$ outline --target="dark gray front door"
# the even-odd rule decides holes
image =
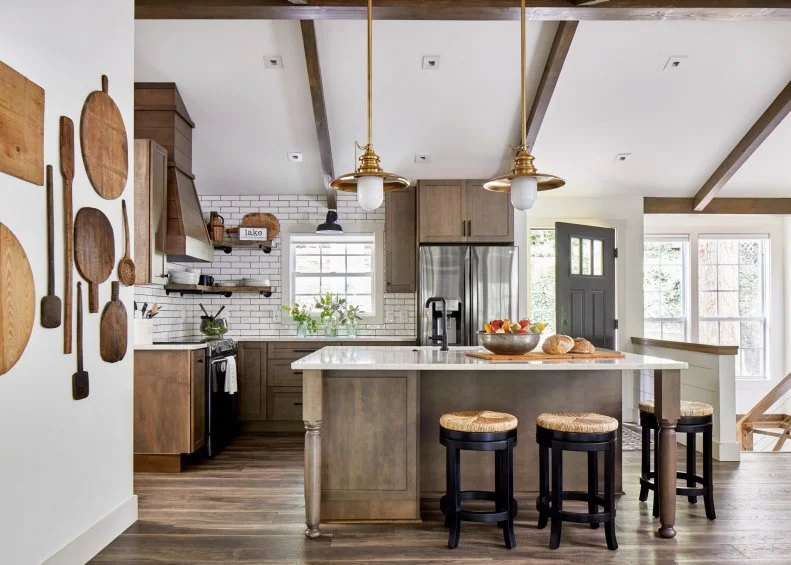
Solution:
[[[556,332],[574,337],[585,337],[597,347],[615,349],[616,344],[615,295],[615,229],[563,223],[556,223]]]

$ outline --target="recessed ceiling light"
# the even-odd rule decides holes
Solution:
[[[290,162],[303,162],[303,157],[302,153],[292,152],[287,154],[287,157]]]
[[[429,154],[415,154],[415,163],[428,163],[432,160]]]
[[[282,69],[284,68],[283,64],[282,57],[278,55],[274,55],[272,56],[264,56],[265,68],[270,69]]]
[[[613,161],[616,163],[622,163],[630,159],[632,155],[631,153],[619,153],[614,157]]]
[[[686,63],[687,56],[671,56],[667,61],[664,67],[664,70],[673,70],[677,69]]]
[[[439,68],[440,62],[440,56],[434,55],[427,55],[422,57],[422,70],[435,70]]]

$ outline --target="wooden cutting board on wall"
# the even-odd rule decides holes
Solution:
[[[44,89],[31,81],[4,63],[0,60],[0,171],[40,186],[44,185],[43,144],[44,138]]]
[[[28,259],[19,241],[7,227],[0,222],[0,375],[4,374],[14,366],[23,354],[31,334],[36,311],[34,280]]]

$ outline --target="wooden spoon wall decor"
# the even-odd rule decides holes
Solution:
[[[54,252],[54,218],[53,173],[53,169],[51,165],[47,165],[46,170],[47,248],[47,295],[42,297],[40,305],[41,321],[41,325],[45,328],[56,328],[60,326],[61,320],[61,299],[55,295]]]
[[[119,263],[118,268],[118,276],[120,281],[126,286],[133,286],[135,283],[136,272],[134,263],[130,256],[130,240],[127,210],[125,200],[122,200],[122,210],[125,244],[125,249],[124,254]]]
[[[106,216],[98,209],[85,207],[79,210],[76,216],[74,224],[75,250],[75,261],[77,268],[81,275],[89,284],[88,296],[89,312],[94,313],[98,312],[98,285],[107,280],[115,265],[115,248],[113,228]]]
[[[126,185],[128,173],[128,146],[126,129],[119,109],[108,93],[108,77],[102,74],[102,90],[92,92],[87,98],[83,107],[80,126],[81,149],[87,175],[96,192],[103,198],[110,200],[117,198],[122,194]]]
[[[13,233],[4,224],[0,223],[0,376],[10,370],[22,356],[30,337],[35,318],[35,292],[33,274],[27,257],[20,243]]]
[[[100,325],[100,353],[103,360],[109,363],[114,363],[123,359],[127,350],[127,313],[123,303],[119,299],[119,289],[120,285],[118,281],[112,281],[111,286],[111,301],[107,303],[102,314]]]
[[[74,246],[72,187],[75,167],[74,132],[74,125],[71,119],[65,116],[60,116],[60,166],[63,184],[64,244],[64,298],[63,303],[64,311],[63,315],[64,331],[64,354],[72,354],[72,330],[73,324],[72,320],[73,304],[72,300],[73,286]]]

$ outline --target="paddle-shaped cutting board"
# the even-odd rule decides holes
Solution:
[[[119,299],[119,289],[120,285],[118,281],[112,281],[111,286],[111,301],[107,303],[102,314],[100,325],[100,351],[101,357],[105,362],[114,363],[123,359],[127,350],[127,313],[123,303]]]
[[[499,355],[486,351],[475,351],[465,352],[466,356],[485,360],[493,362],[515,362],[538,361],[570,360],[573,359],[577,360],[586,359],[592,360],[601,359],[618,359],[626,357],[623,353],[617,351],[605,350],[599,350],[589,354],[576,353],[558,354],[552,355],[541,352],[530,352],[524,355]]]
[[[89,312],[94,313],[98,312],[98,285],[107,280],[115,264],[115,248],[113,228],[106,216],[98,209],[85,207],[79,210],[74,221],[74,249],[76,266],[81,275],[89,284],[88,294]]]
[[[18,239],[4,224],[0,223],[0,375],[6,373],[17,363],[24,351],[30,337],[35,317],[35,292],[32,271],[26,255]]]

